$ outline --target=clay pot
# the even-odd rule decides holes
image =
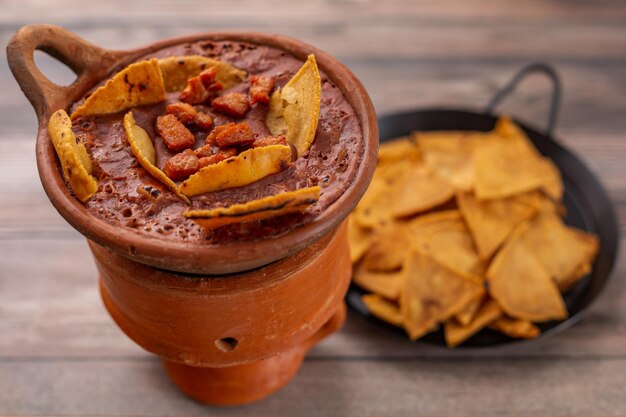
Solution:
[[[214,404],[241,404],[259,399],[284,386],[295,374],[308,350],[318,341],[339,328],[345,319],[343,299],[349,283],[351,267],[347,243],[347,229],[344,219],[366,190],[375,166],[378,138],[375,114],[367,93],[350,71],[332,57],[309,45],[281,36],[252,33],[209,33],[159,42],[144,48],[127,51],[110,51],[95,46],[59,27],[48,25],[30,25],[19,30],[7,46],[7,56],[12,72],[37,113],[39,124],[36,148],[37,164],[41,181],[52,204],[69,223],[87,238],[99,271],[102,298],[112,317],[126,334],[145,349],[160,356],[170,377],[185,393],[201,401]],[[117,228],[92,215],[69,191],[63,180],[47,130],[48,117],[57,109],[66,109],[90,88],[139,57],[166,47],[199,40],[233,40],[275,46],[305,61],[307,54],[315,54],[319,66],[343,92],[359,118],[363,133],[364,151],[355,180],[345,193],[316,219],[279,237],[250,242],[238,242],[217,246],[205,246],[184,242],[165,242],[130,230]],[[76,81],[66,88],[54,84],[37,69],[33,59],[34,50],[42,50],[66,64],[78,75]]]

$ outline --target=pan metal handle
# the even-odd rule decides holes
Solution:
[[[535,73],[541,73],[548,77],[552,83],[552,94],[546,129],[545,132],[546,136],[551,137],[556,126],[557,119],[560,108],[562,93],[562,86],[560,77],[555,69],[551,66],[547,64],[538,62],[529,64],[520,70],[504,87],[499,90],[486,107],[486,113],[493,114],[496,107],[509,95],[514,91],[518,84],[528,76]]]
[[[72,102],[79,98],[77,95],[107,75],[111,68],[124,53],[116,51],[110,51],[96,46],[61,27],[52,25],[37,24],[25,26],[18,30],[7,45],[7,59],[12,72],[24,93],[33,106],[40,121],[44,116],[60,108],[62,103]],[[67,65],[77,76],[76,80],[69,86],[61,86],[49,80],[39,69],[34,61],[34,50],[43,51]]]

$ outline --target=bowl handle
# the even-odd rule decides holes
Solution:
[[[546,137],[551,137],[556,126],[557,118],[560,107],[562,91],[561,82],[560,78],[556,70],[551,66],[544,63],[539,62],[532,63],[522,68],[504,87],[499,90],[489,103],[486,108],[485,112],[489,114],[494,114],[494,110],[502,100],[512,93],[519,83],[529,75],[535,73],[540,73],[545,75],[551,80],[553,89],[547,124],[545,131]]]
[[[54,111],[78,99],[79,94],[103,78],[110,72],[111,68],[125,53],[118,51],[111,51],[95,46],[62,27],[51,25],[38,24],[25,26],[18,30],[7,45],[7,57],[10,68],[20,87],[34,108],[39,120]],[[69,86],[60,86],[51,81],[39,70],[34,61],[34,50],[43,51],[67,65],[77,76],[76,80]]]

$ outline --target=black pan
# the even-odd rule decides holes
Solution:
[[[554,161],[561,171],[565,187],[564,202],[567,212],[565,223],[598,235],[600,239],[600,251],[591,272],[563,296],[570,314],[567,320],[543,323],[539,325],[542,331],[541,337],[559,333],[579,320],[601,291],[607,282],[616,259],[619,241],[619,230],[614,210],[606,192],[595,176],[576,155],[563,147],[554,139],[553,133],[560,103],[561,85],[558,75],[554,69],[544,64],[536,63],[524,68],[496,95],[483,113],[461,110],[438,109],[420,110],[379,117],[380,141],[385,142],[408,134],[413,131],[460,130],[488,131],[493,129],[498,118],[494,111],[495,107],[529,74],[537,72],[544,74],[552,80],[553,86],[552,102],[547,127],[543,133],[519,121],[514,120],[526,133],[540,152]],[[481,347],[510,343],[518,341],[486,328],[464,343],[463,347]],[[347,295],[348,304],[359,313],[370,318],[380,325],[391,326],[373,317],[361,301],[362,290],[353,284]],[[443,331],[439,330],[419,339],[424,342],[445,346]]]

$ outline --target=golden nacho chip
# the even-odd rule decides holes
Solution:
[[[277,136],[282,135],[286,136],[287,140],[295,146],[298,156],[304,154],[310,147],[314,140],[317,127],[320,109],[321,81],[315,57],[311,53],[305,63],[287,84],[281,89],[277,89],[271,97],[266,123],[272,135]]]
[[[353,278],[354,283],[363,289],[377,294],[386,298],[394,300],[399,298],[400,288],[402,283],[403,275],[403,271],[379,272],[369,271],[360,265],[355,268]]]
[[[98,189],[98,181],[91,175],[92,167],[90,159],[84,144],[78,143],[75,135],[72,130],[72,123],[70,118],[64,110],[58,110],[50,117],[48,125],[48,132],[52,143],[55,149],[61,165],[64,178],[69,184],[72,191],[81,202],[86,202]]]
[[[209,192],[247,185],[286,168],[291,162],[291,147],[283,145],[270,145],[251,149],[217,163],[202,168],[182,183],[180,189],[184,194],[190,197]]]
[[[398,225],[392,225],[378,231],[374,232],[371,238],[370,246],[363,259],[363,266],[370,271],[391,271],[401,268],[405,255],[406,249],[409,243],[402,227]]]
[[[74,119],[79,116],[116,113],[137,106],[157,103],[166,100],[166,94],[162,76],[156,58],[131,64],[115,75],[90,95],[83,104],[77,107],[70,117]]]
[[[522,236],[528,228],[528,223],[519,226],[511,235],[501,250],[497,253],[486,274],[490,293],[508,315],[512,317],[532,321],[541,321],[558,320],[566,318],[568,314],[559,290],[548,272],[525,243]]]
[[[376,294],[366,294],[361,297],[361,299],[371,314],[376,317],[398,327],[402,327],[402,314],[398,305]]]
[[[458,211],[447,211],[434,213],[420,217],[404,226],[407,233],[408,239],[414,249],[431,257],[443,265],[451,269],[474,277],[475,281],[482,283],[480,276],[484,273],[485,265],[479,257],[470,234]]]
[[[502,198],[544,187],[551,189],[554,185],[555,177],[554,167],[549,160],[541,156],[526,136],[516,126],[512,125],[505,129],[499,127],[505,122],[499,123],[494,132],[499,133],[503,130],[507,131],[513,129],[519,131],[519,134],[495,134],[484,140],[475,142],[474,151],[474,169],[475,191],[476,197],[481,200]]]
[[[132,111],[129,111],[124,118],[124,127],[128,141],[131,147],[131,151],[143,168],[155,178],[165,185],[186,203],[190,203],[189,199],[182,193],[177,185],[162,171],[155,165],[156,161],[156,152],[153,144],[149,136],[145,130],[136,124]]]
[[[482,259],[489,259],[505,240],[514,228],[534,215],[536,211],[534,207],[522,201],[515,196],[504,199],[492,200],[479,200],[471,193],[459,193],[456,197],[456,201],[474,240],[479,254]]]
[[[353,215],[357,223],[363,227],[370,228],[380,228],[391,225],[394,221],[390,208],[394,200],[396,193],[396,189],[400,186],[408,168],[413,164],[407,160],[403,160],[396,163],[377,167],[375,171],[371,182],[366,192],[358,204],[353,211]]]
[[[465,326],[470,324],[475,316],[477,312],[483,303],[485,291],[483,289],[483,293],[481,295],[470,301],[463,307],[461,311],[454,316],[454,320],[455,320],[461,325]]]
[[[454,195],[454,190],[448,181],[438,176],[423,165],[412,166],[403,178],[401,183],[395,193],[394,200],[391,206],[391,213],[396,218],[408,217],[429,210],[450,200]]]
[[[397,162],[407,158],[412,160],[419,161],[420,157],[420,153],[415,143],[411,137],[403,137],[381,143],[379,147],[378,160],[378,165],[382,165]]]
[[[530,321],[512,318],[507,316],[501,316],[489,324],[489,328],[496,330],[512,338],[524,338],[526,339],[535,338],[539,336],[541,332],[539,328]]]
[[[354,215],[350,215],[348,221],[348,238],[351,260],[353,264],[359,261],[369,248],[372,233],[370,229],[365,228],[359,225],[356,221]]]
[[[553,212],[545,211],[536,216],[522,235],[521,239],[529,250],[536,258],[556,282],[561,291],[565,291],[581,278],[588,272],[599,249],[599,242],[597,236],[582,231],[568,226]]]
[[[242,82],[246,76],[246,72],[221,61],[214,59],[195,55],[193,56],[176,56],[159,59],[158,64],[163,76],[163,78],[166,92],[174,92],[181,91],[186,87],[188,79],[197,75],[204,70],[212,67],[216,67],[217,74],[216,79],[223,85],[224,89],[229,89]]]
[[[554,162],[550,159],[544,158],[545,163],[546,167],[546,173],[549,173],[546,179],[546,183],[542,187],[542,191],[549,196],[552,200],[557,201],[561,201],[563,197],[564,187],[560,171]]]
[[[422,154],[425,164],[440,176],[445,179],[457,190],[470,190],[473,186],[474,182],[473,151],[474,142],[481,139],[487,133],[467,131],[434,131],[430,132],[414,132],[413,136]]]
[[[222,207],[209,210],[190,210],[183,213],[184,217],[191,219],[206,229],[212,229],[235,223],[241,223],[270,218],[296,212],[300,212],[305,210],[319,200],[321,187],[315,186],[278,194],[254,200],[241,204],[234,204],[228,207]]]
[[[453,320],[446,321],[444,328],[445,339],[448,347],[455,347],[462,343],[502,315],[502,310],[494,300],[489,299],[482,304],[482,305],[471,322],[466,325],[462,325]]]
[[[417,251],[410,251],[404,269],[404,284],[400,294],[400,307],[402,312],[405,329],[412,341],[437,327],[438,323],[445,321],[460,311],[471,300],[478,296],[483,290],[482,286],[471,279],[447,268],[429,257]]]

